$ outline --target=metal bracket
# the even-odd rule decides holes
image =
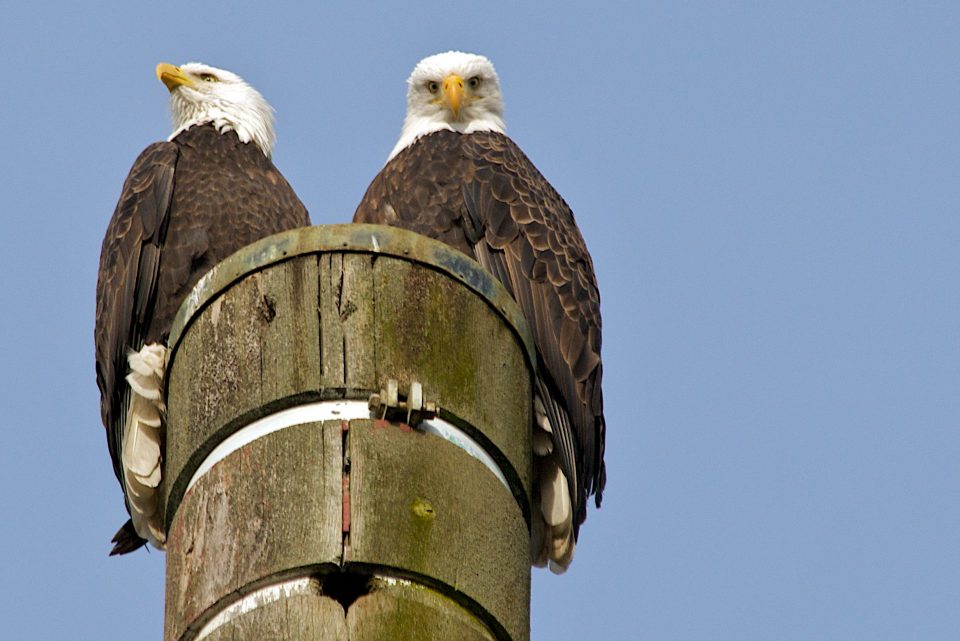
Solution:
[[[424,402],[422,385],[417,381],[412,381],[407,395],[402,397],[399,393],[399,385],[397,380],[392,378],[387,380],[385,389],[381,389],[379,393],[370,394],[369,407],[375,418],[393,422],[401,422],[413,427],[419,425],[422,421],[435,418],[438,411],[437,403],[430,401]]]

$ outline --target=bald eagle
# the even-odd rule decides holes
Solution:
[[[599,508],[605,481],[600,302],[592,261],[569,206],[511,139],[506,136],[499,79],[490,61],[483,56],[449,51],[420,60],[408,80],[407,111],[400,138],[379,174],[374,178],[355,213],[353,221],[398,226],[441,240],[475,259],[502,282],[521,307],[534,338],[538,359],[534,404],[535,500],[532,547],[533,563],[561,573],[571,562],[579,526],[585,520],[587,496],[594,494]]]
[[[163,381],[167,356],[166,342],[172,321],[184,297],[206,271],[239,248],[268,235],[310,224],[307,210],[270,159],[275,139],[272,108],[257,91],[233,73],[195,62],[178,67],[163,63],[156,67],[157,78],[168,88],[175,129],[167,141],[151,144],[139,155],[125,181],[102,245],[97,286],[95,335],[96,375],[101,397],[101,415],[114,468],[122,486],[131,518],[115,535],[111,555],[131,552],[148,541],[161,548],[166,540],[156,503],[163,449]]]

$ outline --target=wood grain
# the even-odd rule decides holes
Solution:
[[[319,594],[300,594],[263,605],[217,628],[209,639],[290,638],[349,638],[504,639],[529,639],[529,537],[527,525],[531,479],[531,368],[523,331],[506,320],[517,316],[494,281],[464,265],[464,259],[444,246],[402,231],[354,225],[363,234],[333,227],[334,242],[316,228],[283,234],[275,249],[265,240],[226,261],[207,283],[211,291],[196,291],[177,329],[167,388],[167,435],[161,492],[168,526],[165,640],[191,639],[214,615],[256,590],[293,577],[314,577],[320,587],[331,573],[402,576],[412,585],[371,582],[378,588],[354,601],[345,617],[341,604]],[[212,448],[249,422],[289,406],[325,399],[365,399],[396,378],[404,395],[412,381],[422,382],[425,399],[438,403],[446,415],[487,447],[512,484],[509,491],[485,466],[448,441],[401,426],[365,420],[300,424],[260,437],[224,457],[187,492],[186,484]]]

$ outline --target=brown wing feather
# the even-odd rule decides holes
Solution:
[[[600,302],[591,259],[570,208],[511,139],[495,133],[480,133],[464,137],[463,152],[480,168],[464,187],[470,217],[483,222],[487,247],[474,252],[488,255],[483,262],[498,264],[494,272],[505,272],[531,328],[545,374],[538,384],[548,400],[548,412],[554,425],[560,424],[559,434],[554,433],[566,471],[573,471],[570,477],[579,523],[585,516],[585,496],[596,491],[598,504],[602,495],[604,423],[603,419],[600,364],[601,332]]]
[[[203,274],[238,249],[268,235],[310,224],[307,210],[272,162],[253,144],[240,142],[235,132],[220,134],[211,126],[199,126],[179,134],[173,141],[151,145],[138,157],[124,185],[118,205],[109,224],[102,248],[98,283],[95,337],[97,378],[101,394],[101,411],[116,475],[121,480],[120,451],[128,392],[124,379],[127,371],[126,355],[129,349],[139,349],[146,343],[166,341],[174,317],[182,301]],[[117,533],[115,553],[128,552],[143,543],[127,525]]]
[[[354,216],[354,221],[395,225],[438,239],[474,257],[506,286],[521,307],[533,334],[540,361],[538,388],[547,403],[548,416],[555,427],[554,439],[572,490],[577,525],[585,518],[585,497],[595,492],[599,506],[605,477],[603,453],[605,431],[601,385],[601,324],[599,296],[592,261],[568,206],[512,140],[498,133],[459,134],[443,131],[427,135],[392,159],[372,182]]]
[[[101,394],[101,416],[106,429],[108,445],[117,478],[122,479],[119,456],[126,386],[121,384],[127,371],[126,360],[127,349],[142,345],[145,332],[151,321],[151,313],[156,296],[161,247],[168,222],[174,182],[174,175],[179,154],[176,144],[165,142],[152,144],[137,158],[123,186],[118,204],[108,225],[101,252],[97,291],[95,336],[97,383]]]

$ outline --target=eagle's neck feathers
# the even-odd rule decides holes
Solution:
[[[423,115],[415,113],[408,113],[406,118],[398,141],[388,157],[387,162],[403,150],[411,145],[424,135],[445,130],[466,134],[483,131],[490,131],[502,134],[506,134],[506,128],[502,117],[491,113],[487,113],[480,117],[464,121],[451,122],[433,115]]]
[[[168,140],[172,139],[182,132],[196,125],[211,124],[221,133],[235,131],[240,141],[246,143],[253,142],[267,157],[271,157],[276,138],[273,121],[273,111],[269,104],[257,93],[247,94],[232,100],[216,96],[207,95],[198,100],[196,96],[185,96],[185,88],[179,88],[171,93],[171,106],[174,122],[174,130]]]

